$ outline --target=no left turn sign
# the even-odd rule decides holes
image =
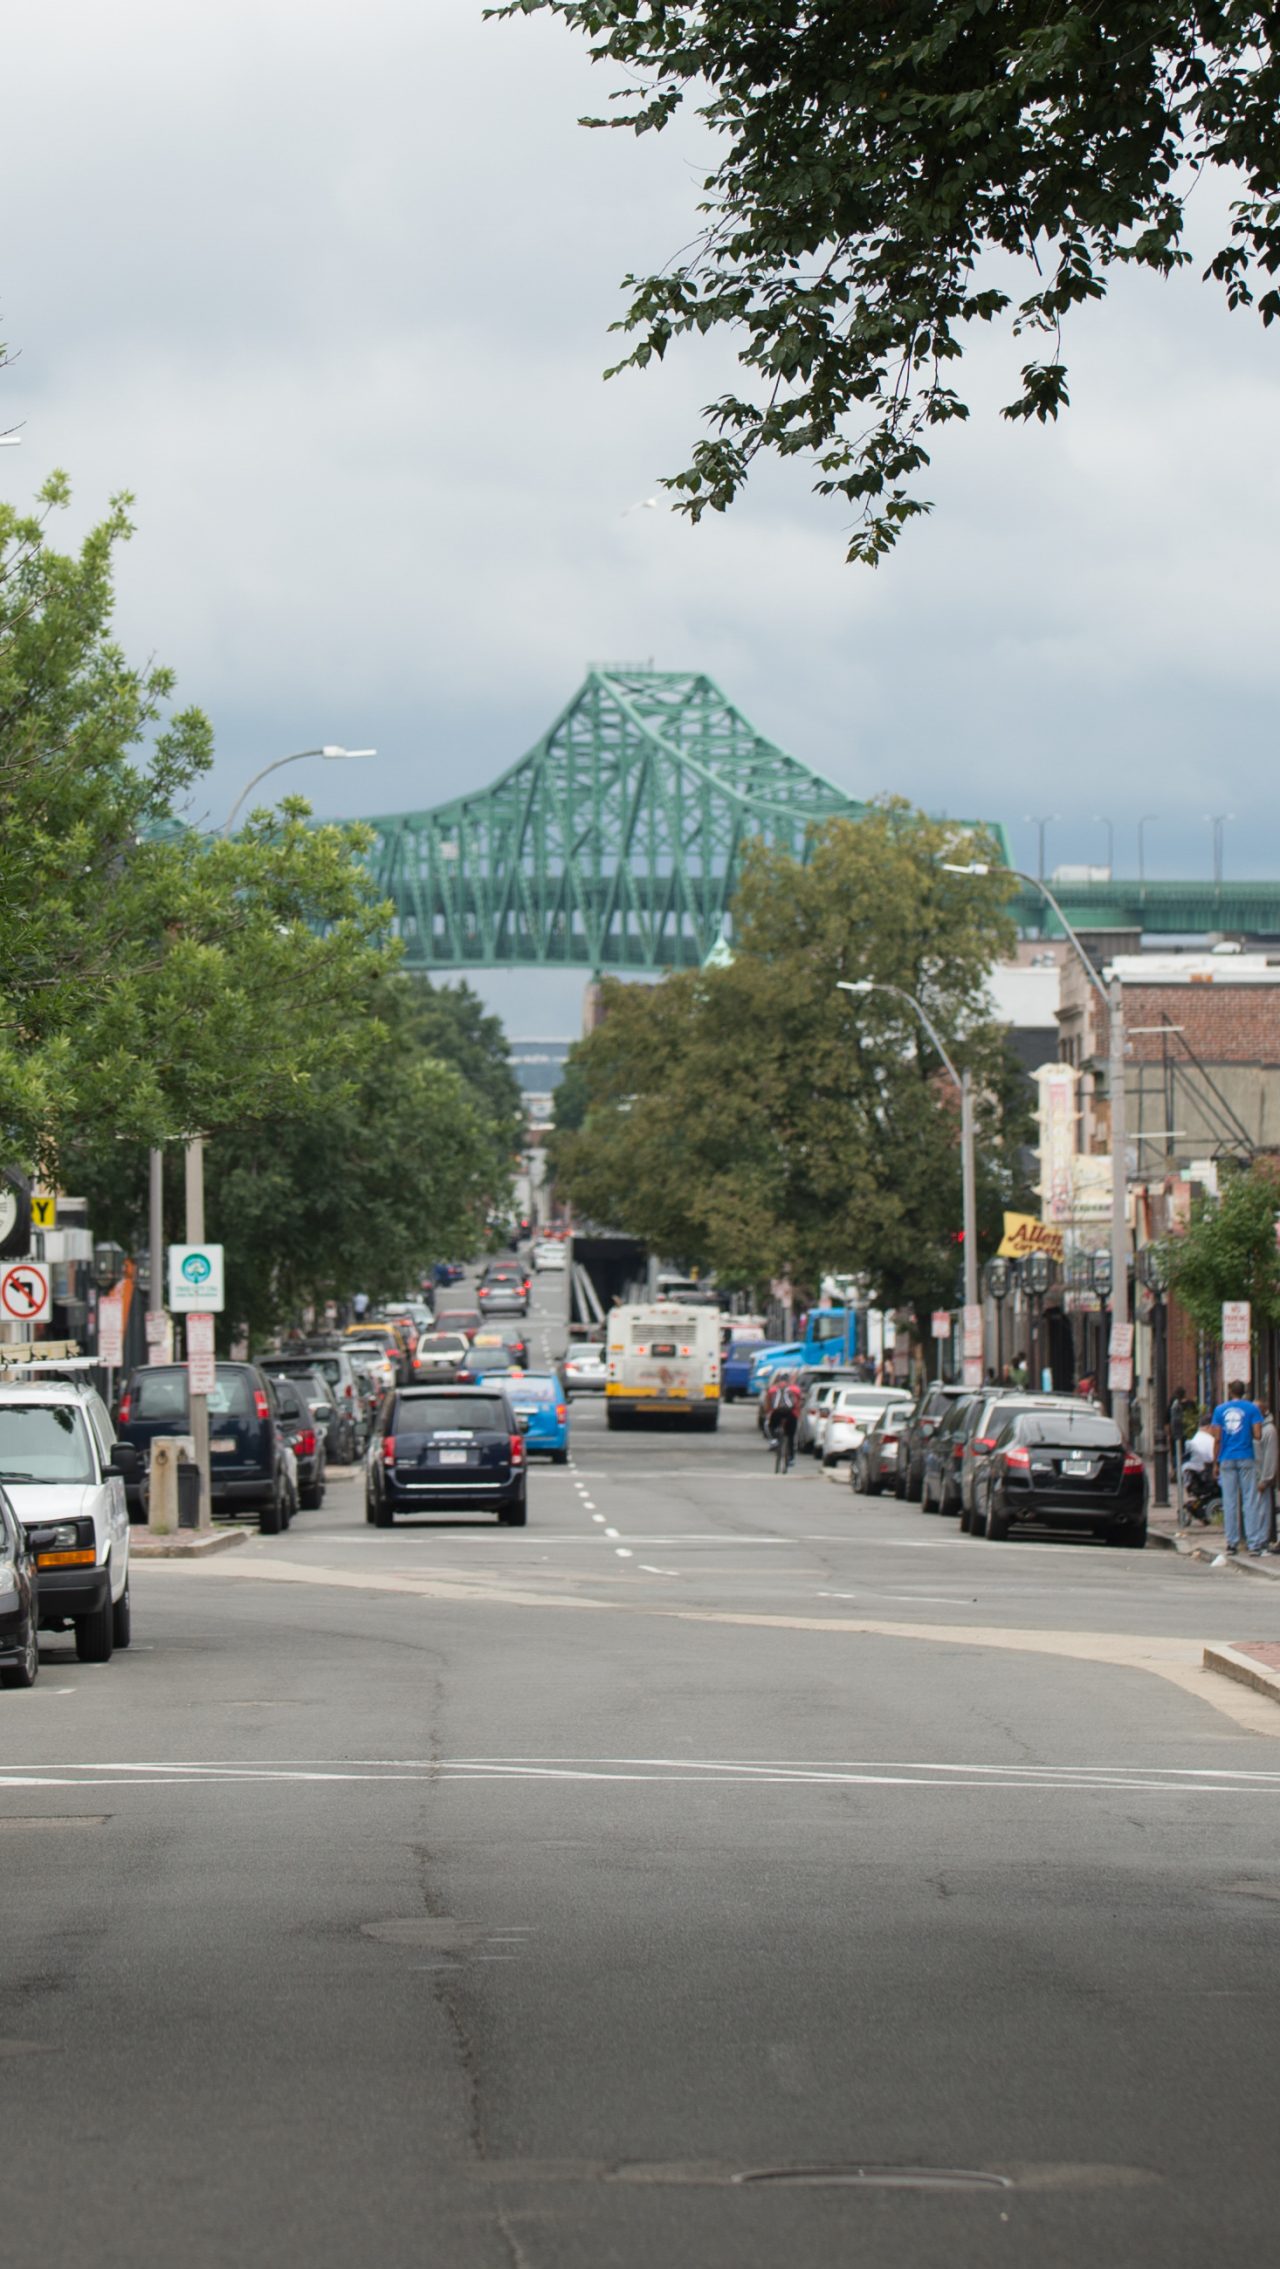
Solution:
[[[47,1320],[51,1312],[50,1277],[47,1267],[28,1261],[9,1264],[0,1276],[0,1308],[5,1318],[27,1323]]]

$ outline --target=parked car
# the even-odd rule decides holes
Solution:
[[[399,1325],[384,1319],[367,1320],[348,1326],[346,1336],[349,1343],[357,1343],[363,1346],[378,1344],[393,1365],[397,1383],[408,1384],[411,1377],[411,1355],[407,1338]]]
[[[39,1668],[38,1633],[38,1548],[43,1544],[46,1549],[53,1549],[54,1528],[41,1526],[28,1532],[0,1487],[0,1687],[29,1688],[34,1684]]]
[[[926,1387],[904,1428],[895,1483],[896,1495],[918,1503],[921,1498],[926,1447],[952,1402],[975,1391],[960,1384],[935,1381]]]
[[[797,1449],[812,1455],[817,1451],[819,1427],[832,1397],[841,1385],[860,1383],[857,1374],[848,1370],[832,1370],[812,1377],[808,1386],[798,1425],[797,1438]]]
[[[578,1343],[570,1347],[561,1366],[567,1396],[587,1394],[603,1394],[607,1379],[607,1362],[602,1348],[588,1343]]]
[[[512,1407],[504,1381],[481,1387],[415,1387],[388,1396],[366,1458],[366,1517],[374,1526],[391,1527],[397,1514],[472,1506],[494,1509],[502,1525],[524,1526],[527,1519],[527,1470],[524,1423]]]
[[[924,1444],[920,1503],[925,1512],[945,1512],[959,1507],[959,1470],[964,1448],[963,1423],[976,1395],[976,1390],[964,1390],[959,1396],[953,1397]]]
[[[878,1495],[886,1485],[895,1486],[906,1435],[906,1428],[913,1405],[908,1400],[888,1402],[872,1425],[868,1427],[851,1463],[851,1484],[855,1492],[871,1496]]]
[[[312,1510],[321,1507],[327,1486],[325,1432],[307,1396],[305,1379],[288,1377],[272,1371],[270,1375],[275,1399],[278,1423],[295,1460],[297,1501],[300,1508]]]
[[[383,1394],[398,1383],[396,1362],[382,1341],[375,1339],[366,1340],[351,1339],[346,1342],[347,1350],[355,1367],[374,1380]]]
[[[912,1398],[907,1390],[883,1386],[845,1385],[837,1389],[821,1419],[820,1452],[823,1466],[828,1469],[841,1462],[851,1460],[861,1446],[866,1432],[878,1419],[888,1405],[909,1406]]]
[[[448,1304],[438,1308],[436,1316],[436,1330],[440,1333],[461,1333],[469,1342],[476,1330],[481,1329],[484,1319],[478,1307]]]
[[[0,1478],[10,1511],[17,1518],[36,1557],[38,1623],[41,1630],[73,1630],[78,1660],[88,1663],[107,1662],[116,1648],[127,1648],[131,1639],[130,1532],[125,1483],[137,1478],[139,1460],[134,1446],[117,1439],[106,1405],[80,1373],[69,1378],[42,1377],[0,1385]]]
[[[273,1380],[287,1376],[300,1384],[317,1424],[324,1429],[326,1459],[336,1464],[357,1463],[367,1437],[367,1425],[350,1358],[345,1348],[340,1352],[325,1350],[309,1355],[292,1352],[262,1356],[262,1367]]]
[[[1045,1408],[1095,1409],[1099,1406],[1068,1395],[1057,1396],[1013,1389],[987,1388],[978,1391],[967,1408],[961,1427],[962,1450],[957,1469],[958,1507],[962,1530],[968,1531],[972,1523],[974,1478],[982,1462],[991,1451],[1007,1417],[1022,1411]]]
[[[525,1442],[527,1455],[546,1454],[554,1464],[563,1465],[568,1462],[570,1443],[570,1412],[559,1378],[549,1374],[527,1373],[508,1382],[508,1398],[518,1417],[522,1415],[528,1420]]]
[[[260,1532],[275,1535],[288,1526],[292,1490],[288,1458],[269,1381],[258,1365],[219,1361],[208,1403],[212,1509],[217,1514],[257,1511]],[[190,1428],[186,1364],[166,1364],[133,1370],[119,1404],[119,1434],[148,1460],[152,1441],[161,1436],[188,1435]]]
[[[466,1271],[463,1264],[455,1260],[435,1262],[432,1271],[433,1281],[437,1287],[448,1287],[464,1280]]]
[[[747,1337],[731,1337],[725,1347],[721,1358],[721,1383],[723,1400],[731,1402],[748,1395],[751,1390],[751,1370],[753,1358],[760,1354],[769,1344],[758,1334]]]
[[[564,1244],[547,1239],[534,1245],[531,1257],[534,1269],[540,1272],[565,1272],[568,1266],[568,1254]]]
[[[1147,1479],[1143,1458],[1127,1447],[1115,1422],[1078,1402],[1008,1414],[975,1482],[976,1502],[971,1525],[973,1533],[1004,1541],[1012,1531],[1038,1526],[1061,1532],[1091,1532],[1113,1544],[1141,1550],[1147,1540]]]

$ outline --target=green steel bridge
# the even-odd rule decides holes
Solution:
[[[811,825],[833,816],[858,817],[866,807],[759,734],[707,676],[620,665],[592,668],[576,695],[533,749],[488,787],[425,811],[373,819],[372,870],[381,893],[392,903],[408,966],[431,971],[531,966],[640,972],[701,964],[721,939],[745,843],[755,837],[803,861]],[[1067,918],[1080,928],[1177,936],[1222,932],[1280,936],[1280,885],[1109,881],[1059,887]],[[1056,927],[1033,892],[1015,900],[1016,919],[1028,933],[1052,935]],[[991,829],[1008,853],[1002,828]]]

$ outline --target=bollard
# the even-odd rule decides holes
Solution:
[[[151,1445],[148,1505],[148,1527],[151,1534],[170,1535],[182,1528],[199,1527],[199,1470],[195,1463],[194,1441],[191,1437],[168,1436],[155,1438]],[[188,1472],[195,1472],[197,1490],[194,1521],[189,1514],[190,1484],[186,1477]]]

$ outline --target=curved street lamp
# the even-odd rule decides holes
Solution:
[[[255,774],[237,797],[220,832],[229,833],[240,810],[255,787],[274,771],[294,762],[317,757],[327,760],[343,760],[375,756],[377,752],[374,748],[349,749],[340,745],[328,744],[293,753],[274,760]]]

